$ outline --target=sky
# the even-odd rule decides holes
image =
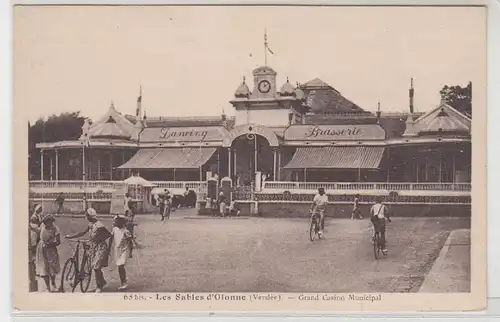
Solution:
[[[207,116],[234,113],[230,102],[244,75],[252,90],[253,84],[252,69],[264,65],[264,31],[267,30],[269,46],[275,55],[268,55],[268,65],[278,73],[276,86],[281,87],[288,77],[290,81],[303,83],[317,77],[325,81],[363,109],[373,111],[380,100],[382,111],[408,111],[408,90],[410,78],[414,78],[416,111],[428,111],[440,103],[439,90],[445,85],[485,84],[486,8],[476,7],[265,7],[84,6],[17,6],[14,12],[14,106],[19,116],[31,121],[54,114],[77,111],[95,120],[104,114],[112,101],[121,113],[134,114],[140,85],[143,93],[143,104],[148,116]]]

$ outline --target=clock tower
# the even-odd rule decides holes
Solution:
[[[283,127],[302,121],[304,113],[303,107],[305,103],[303,94],[299,87],[295,88],[292,86],[288,79],[281,89],[277,89],[276,84],[276,79],[277,73],[271,68],[267,66],[262,66],[253,70],[254,83],[252,92],[246,84],[245,77],[236,91],[234,99],[230,101],[235,109],[235,125],[252,124],[273,127]]]
[[[277,97],[276,82],[276,77],[277,73],[271,68],[266,66],[262,66],[257,68],[253,70],[254,82],[254,88],[251,95],[250,94],[250,99],[273,99]]]

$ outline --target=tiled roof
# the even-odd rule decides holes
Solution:
[[[97,124],[91,129],[90,136],[92,138],[109,138],[128,139],[131,137],[130,133],[114,122],[107,122],[105,123]]]
[[[229,129],[234,126],[235,119],[231,117],[227,117],[225,121],[221,116],[215,116],[213,117],[164,117],[148,118],[143,121],[146,127],[191,127],[214,126],[224,126]]]
[[[138,129],[123,115],[117,111],[112,103],[109,108],[106,114],[100,119],[96,122],[91,125],[89,129],[89,136],[91,137],[108,136],[105,134],[109,134],[113,137],[126,138],[135,138],[138,133]]]
[[[315,113],[351,113],[349,112],[357,113],[364,112],[364,110],[340,94],[341,93],[323,81],[317,78],[299,86],[303,90],[309,106],[311,107],[311,111]]]
[[[446,103],[442,102],[439,106],[423,115],[414,121],[413,131],[415,135],[438,134],[453,134],[451,135],[460,134],[469,135],[471,128],[471,119],[456,110]]]
[[[323,88],[329,88],[333,89],[330,85],[318,78],[313,79],[301,85],[302,88],[314,89]]]
[[[292,159],[285,167],[289,169],[333,168],[342,169],[374,169],[378,168],[382,159],[384,151],[383,147],[302,147],[297,149]]]

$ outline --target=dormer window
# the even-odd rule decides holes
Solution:
[[[116,123],[116,122],[112,116],[109,116],[108,121],[107,119],[106,123]]]
[[[437,116],[438,117],[446,117],[450,116],[448,114],[444,109],[445,108],[442,108]]]

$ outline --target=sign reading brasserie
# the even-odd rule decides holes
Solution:
[[[285,132],[285,140],[305,140],[303,141],[312,140],[380,140],[385,139],[385,131],[377,124],[363,124],[359,125],[297,125],[289,127]]]

